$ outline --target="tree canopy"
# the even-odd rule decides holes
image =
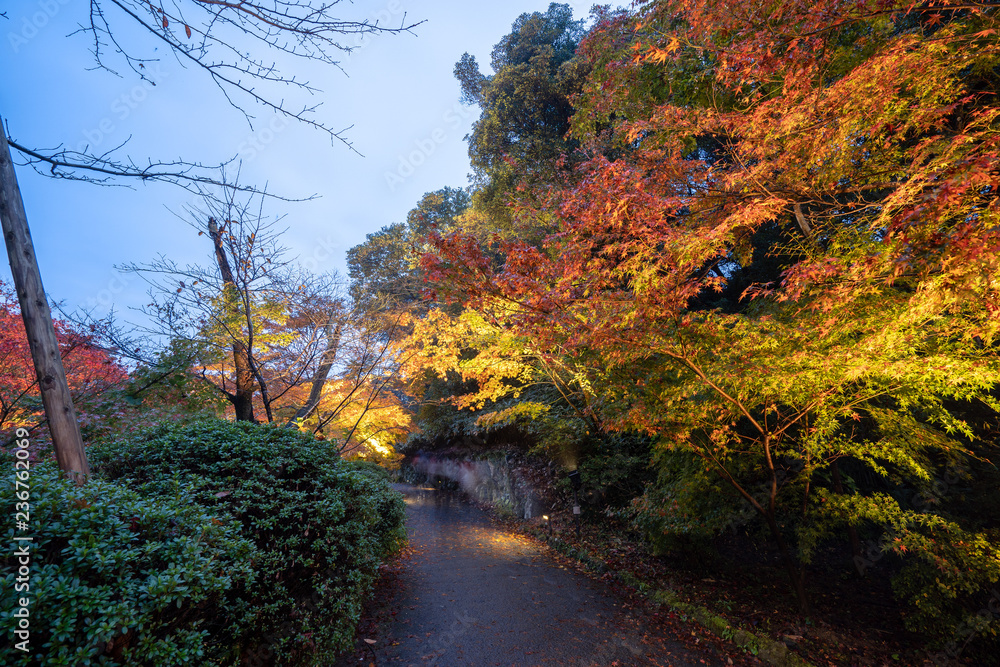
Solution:
[[[688,456],[757,514],[782,554],[802,612],[810,607],[802,577],[817,545],[834,527],[880,525],[890,534],[892,551],[910,556],[898,589],[913,602],[912,627],[920,627],[944,608],[935,595],[972,595],[1000,574],[1000,550],[970,517],[929,516],[900,502],[893,488],[928,485],[946,462],[983,454],[985,431],[969,416],[982,408],[998,413],[1000,307],[998,205],[997,20],[995,6],[977,3],[793,2],[736,5],[718,0],[668,0],[638,3],[632,11],[597,10],[595,24],[581,40],[560,8],[520,20],[494,50],[495,75],[484,78],[468,57],[456,69],[466,97],[483,105],[484,114],[469,139],[473,163],[490,174],[475,197],[489,197],[495,169],[506,168],[507,212],[485,209],[496,230],[492,247],[463,229],[430,235],[435,247],[421,262],[439,297],[457,300],[498,334],[486,341],[478,334],[452,360],[454,369],[480,369],[475,391],[491,387],[487,404],[457,398],[459,404],[487,411],[521,393],[530,376],[511,374],[504,364],[471,361],[530,348],[533,369],[568,368],[578,399],[561,398],[604,430],[648,433],[664,472]],[[693,505],[679,505],[674,478],[664,477],[642,504],[664,532],[702,527]],[[539,91],[503,87],[533,71],[553,79],[568,62],[584,75],[566,106],[535,104]],[[829,481],[840,466],[882,478],[882,484],[849,492]],[[508,121],[515,109],[522,113],[552,112],[563,124]],[[578,147],[577,159],[563,161],[571,176],[544,170],[554,155]],[[547,230],[542,239],[504,233],[509,227]],[[925,589],[934,567],[943,573],[934,596]],[[519,418],[529,424],[539,416],[524,409]],[[573,56],[555,45],[573,43]]]
[[[492,75],[483,75],[474,57],[466,52],[455,66],[455,75],[461,86],[464,101],[479,106],[482,112],[468,137],[470,159],[478,188],[475,197],[478,207],[489,212],[496,219],[505,219],[507,198],[521,182],[535,182],[540,178],[551,178],[556,171],[556,161],[565,154],[571,152],[574,144],[565,137],[573,111],[569,98],[578,91],[585,71],[574,57],[576,47],[584,32],[582,20],[573,20],[569,5],[552,3],[545,13],[522,14],[512,25],[512,31],[494,47],[491,60]]]

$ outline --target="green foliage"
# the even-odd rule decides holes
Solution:
[[[420,241],[433,229],[441,233],[446,233],[454,228],[460,215],[467,209],[470,203],[469,190],[447,187],[425,194],[414,208],[408,212],[406,222],[409,232],[417,244],[417,250],[427,249]]]
[[[1000,578],[1000,542],[996,533],[975,533],[964,530],[954,523],[932,515],[912,518],[906,530],[893,540],[891,548],[900,553],[911,553],[901,571],[892,581],[895,594],[908,603],[904,619],[908,629],[940,641],[952,639],[962,633],[963,627],[972,627],[980,637],[989,638],[995,646],[1000,633],[1000,627],[993,612],[983,617],[980,613],[996,595],[996,585]]]
[[[348,250],[347,260],[351,282],[351,295],[354,302],[366,307],[388,298],[405,302],[414,300],[417,296],[412,275],[410,240],[407,227],[402,222],[385,226],[376,232],[367,234],[365,242]]]
[[[423,248],[424,240],[431,232],[446,233],[469,205],[470,197],[466,190],[446,187],[434,192],[426,193],[408,214],[406,223],[397,223],[384,226],[376,232],[366,235],[366,241],[347,250],[347,265],[351,281],[350,290],[352,301],[364,311],[370,312],[395,306],[415,307],[420,301],[424,290],[428,288],[418,267],[418,254]]]
[[[260,426],[248,423],[207,420],[185,425],[159,424],[136,436],[104,442],[92,449],[91,457],[97,471],[144,494],[181,498],[216,512],[254,544],[253,575],[242,578],[228,592],[219,609],[227,621],[216,639],[235,648],[231,658],[250,656],[265,663],[327,664],[352,641],[364,598],[369,592],[381,559],[404,540],[402,499],[370,470],[340,461],[329,443],[306,436],[295,430]]]
[[[576,144],[565,139],[573,111],[570,98],[579,90],[586,72],[573,57],[583,33],[582,20],[573,21],[570,5],[551,3],[545,13],[522,14],[514,23],[511,31],[493,48],[491,64],[494,74],[482,75],[474,58],[466,53],[456,65],[455,74],[461,85],[464,99],[481,107],[482,113],[468,137],[470,158],[479,188],[474,195],[474,208],[487,214],[497,226],[508,227],[512,224],[506,201],[521,181],[535,182],[551,178],[558,172],[556,161],[560,156],[571,153]]]
[[[661,451],[656,455],[657,481],[647,487],[644,494],[633,502],[632,517],[635,524],[647,537],[657,552],[669,551],[678,536],[691,536],[697,538],[708,538],[731,526],[735,528],[744,525],[750,517],[740,511],[742,509],[728,490],[723,488],[716,476],[711,475],[697,457],[687,452]]]
[[[716,556],[715,540],[739,534],[762,540],[766,538],[766,527],[759,513],[750,502],[736,494],[730,485],[694,453],[681,449],[669,449],[661,444],[654,448],[652,467],[657,475],[634,500],[629,512],[632,523],[646,537],[655,553],[669,553],[703,562]],[[770,486],[765,474],[763,462],[745,454],[728,463],[731,472],[746,483],[746,488],[759,503],[766,505]],[[777,499],[780,523],[795,527],[802,518],[784,509],[800,498],[793,467],[784,466],[779,471],[780,484]]]
[[[61,478],[53,464],[37,463],[30,470],[32,543],[16,542],[13,526],[4,534],[7,547],[2,557],[3,588],[1,598],[0,630],[7,641],[0,643],[0,663],[7,665],[35,665],[74,667],[89,665],[218,665],[220,621],[215,610],[238,582],[254,577],[250,564],[258,555],[257,549],[240,534],[239,526],[217,520],[218,513],[191,501],[195,490],[179,485],[170,496],[153,495],[126,488],[122,484],[95,479],[82,488]],[[12,616],[20,596],[30,599],[30,653],[16,650],[13,639],[17,619]],[[18,563],[13,550],[23,544],[30,546],[30,591],[16,591]],[[1,504],[12,517],[15,503],[13,478],[5,477],[0,493]],[[13,470],[13,461],[4,456],[4,469]]]
[[[802,544],[808,551],[829,525],[875,525],[885,530],[879,544],[883,552],[903,559],[902,568],[892,581],[894,592],[908,603],[903,617],[908,628],[941,642],[953,639],[972,627],[976,635],[996,641],[1000,632],[993,613],[983,615],[979,612],[988,606],[1000,577],[1000,546],[995,531],[971,531],[945,516],[927,511],[920,512],[902,507],[896,499],[884,493],[839,495],[820,489],[816,495],[816,504],[824,508],[822,520],[802,529]]]
[[[197,360],[210,356],[205,342],[174,337],[150,364],[140,366],[131,372],[125,392],[125,401],[132,406],[155,406],[160,409],[167,410],[179,418],[222,414],[227,402],[220,392],[192,372],[192,367]]]
[[[575,425],[583,436],[570,447],[565,443],[556,450],[550,443],[546,451],[555,459],[580,471],[581,490],[580,496],[583,506],[592,511],[616,512],[627,507],[634,498],[642,493],[647,484],[655,479],[656,471],[650,466],[651,439],[644,434],[624,432],[620,433],[587,432],[586,425],[578,418],[565,420],[562,424],[567,431]],[[556,485],[565,493],[572,493],[569,480],[562,476]],[[550,439],[556,435],[552,424],[543,437]]]

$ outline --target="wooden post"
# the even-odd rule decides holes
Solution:
[[[2,118],[0,118],[0,221],[23,320],[57,460],[62,471],[79,485],[85,484],[90,471],[69,390],[47,298],[44,291],[25,212],[19,189]]]

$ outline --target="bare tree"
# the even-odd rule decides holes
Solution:
[[[316,86],[280,69],[278,60],[309,60],[341,69],[340,59],[355,48],[343,40],[364,35],[410,33],[420,22],[407,22],[405,13],[398,26],[380,25],[378,20],[345,20],[337,15],[343,0],[242,0],[233,3],[216,0],[175,0],[170,3],[152,3],[145,0],[90,0],[87,20],[77,31],[91,37],[91,52],[97,68],[117,74],[123,69],[152,84],[147,65],[158,59],[135,52],[136,47],[115,38],[118,31],[138,27],[158,47],[165,45],[181,64],[202,72],[214,83],[228,103],[244,115],[251,126],[258,108],[310,126],[329,137],[331,141],[356,150],[346,134],[350,127],[335,129],[318,119],[315,94],[321,92]],[[213,174],[222,165],[208,166],[198,162],[145,160],[137,162],[127,157],[115,157],[116,150],[99,154],[62,148],[38,149],[12,140],[10,145],[20,152],[25,162],[46,175],[108,184],[123,177],[151,181],[164,181],[188,187],[221,184]],[[291,91],[300,91],[309,101],[294,107],[286,95]]]
[[[143,331],[150,336],[197,343],[193,348],[207,353],[193,360],[202,378],[218,389],[231,402],[238,420],[254,421],[253,397],[258,393],[268,422],[274,421],[272,402],[300,384],[327,348],[321,332],[329,321],[343,311],[336,276],[318,277],[307,275],[286,258],[286,250],[279,241],[278,219],[267,219],[262,212],[263,195],[238,196],[232,189],[206,199],[202,208],[188,210],[191,228],[210,239],[213,265],[181,265],[162,255],[148,264],[128,264],[119,268],[139,274],[149,285],[150,303],[141,310],[153,323]]]

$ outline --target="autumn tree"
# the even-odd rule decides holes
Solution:
[[[541,347],[532,339],[496,323],[500,315],[491,309],[503,310],[504,305],[498,302],[490,307],[457,310],[441,306],[430,309],[426,316],[415,322],[402,347],[412,352],[401,369],[411,395],[419,398],[417,417],[421,442],[442,443],[471,439],[482,443],[499,433],[517,434],[539,453],[564,462],[577,461],[579,445],[588,438],[604,436],[601,426],[594,419],[590,403],[596,398],[595,386],[602,379],[590,373],[592,369],[567,355]]]
[[[367,312],[415,307],[420,301],[427,286],[419,266],[419,254],[428,248],[427,239],[432,231],[447,232],[459,226],[462,215],[470,206],[470,196],[466,190],[447,187],[425,194],[414,208],[408,212],[406,223],[394,223],[366,236],[366,241],[347,250],[348,273],[351,281],[349,291],[354,305]]]
[[[13,429],[19,427],[37,435],[45,420],[36,376],[32,369],[32,361],[23,321],[20,315],[16,295],[7,284],[0,282],[0,433],[7,434]],[[83,423],[89,424],[98,419],[93,413],[119,397],[115,393],[125,387],[127,376],[125,369],[97,344],[90,333],[64,320],[55,320],[54,325],[60,348],[60,358],[65,369],[69,387]]]
[[[203,207],[189,211],[191,226],[197,231],[212,259],[211,264],[182,266],[163,256],[148,264],[134,264],[124,267],[141,275],[150,284],[150,304],[142,311],[154,324],[143,333],[169,341],[154,360],[140,356],[153,345],[133,342],[121,327],[110,329],[108,337],[123,354],[135,348],[152,386],[163,387],[157,372],[197,379],[229,403],[237,420],[263,419],[307,431],[336,443],[334,449],[344,456],[363,455],[392,460],[391,446],[408,427],[408,412],[396,392],[401,353],[395,343],[406,312],[370,311],[351,303],[338,276],[312,276],[287,257],[275,221],[263,215],[261,196],[230,196],[223,207],[218,203],[222,196],[207,199]]]
[[[517,213],[528,221],[543,215],[559,225],[542,246],[508,240],[499,269],[476,241],[459,233],[440,236],[423,266],[453,297],[545,351],[588,360],[594,371],[627,380],[606,386],[594,413],[609,429],[644,429],[658,438],[660,451],[686,451],[736,493],[763,520],[782,556],[802,611],[808,610],[803,567],[818,539],[815,527],[873,522],[891,529],[896,553],[912,553],[911,567],[943,567],[951,590],[970,594],[1000,572],[1000,549],[951,519],[921,517],[886,494],[839,494],[818,477],[842,460],[919,485],[932,479],[935,462],[958,456],[976,434],[953,408],[954,401],[978,400],[996,410],[998,304],[995,77],[997,54],[995,8],[988,5],[776,2],[750,6],[706,1],[642,3],[631,17],[610,17],[583,44],[594,69],[579,107],[589,114],[574,135],[593,152],[570,185],[551,188]],[[744,281],[737,307],[712,306],[741,274]],[[757,275],[774,276],[769,283],[745,279],[760,261],[779,263]],[[946,548],[933,538],[945,533],[955,536]]]
[[[232,191],[206,200],[202,208],[189,211],[191,225],[205,241],[206,249],[212,258],[211,268],[198,265],[182,266],[163,256],[148,264],[131,264],[123,267],[142,276],[150,285],[150,304],[142,310],[153,324],[145,333],[188,344],[197,373],[231,403],[237,420],[255,420],[254,403],[260,406],[268,423],[276,419],[276,410],[292,389],[307,381],[317,382],[317,393],[323,386],[339,344],[339,329],[346,312],[334,277],[316,277],[306,274],[287,257],[275,221],[263,215],[261,196],[238,197]],[[118,347],[126,352],[132,346],[120,340]],[[296,408],[314,409],[309,400]]]
[[[330,379],[312,418],[301,422],[301,426],[334,442],[342,457],[359,456],[395,465],[393,446],[411,430],[411,402],[403,391],[400,369],[410,353],[397,343],[411,316],[405,312],[387,313],[368,313],[360,309],[353,311],[342,341],[336,376]]]

